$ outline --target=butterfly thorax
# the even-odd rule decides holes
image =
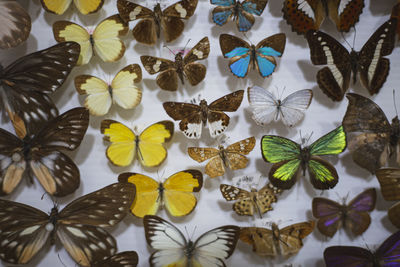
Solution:
[[[310,151],[309,147],[304,147],[306,148],[301,148],[300,155],[301,165],[303,172],[303,176],[305,176],[306,166],[309,161],[311,157]]]
[[[161,8],[160,3],[156,3],[158,4],[154,7],[153,13],[154,11],[154,19],[156,26],[156,33],[158,38],[160,38],[160,32],[162,16],[162,12]]]
[[[255,61],[256,57],[256,49],[255,45],[252,44],[251,47],[251,59],[250,59],[252,63],[252,68],[255,69],[256,67],[256,59]]]
[[[22,153],[25,160],[27,161],[31,160],[31,151],[32,147],[30,138],[27,135],[23,140],[23,144]]]
[[[158,189],[160,199],[158,199],[158,202],[161,203],[163,202],[163,197],[165,189],[162,183],[160,182],[158,186],[158,187],[157,191]]]
[[[391,149],[392,147],[393,149],[394,151],[395,149],[398,144],[400,140],[400,122],[398,116],[397,116],[392,119],[391,129],[390,142]]]
[[[201,110],[201,115],[203,126],[205,126],[207,122],[208,112],[208,108],[207,101],[203,99],[204,100],[201,100],[199,105]]]
[[[184,253],[188,260],[189,265],[191,263],[190,259],[193,258],[194,254],[195,248],[193,241],[189,240],[187,244],[185,250],[184,248]]]
[[[182,52],[178,52],[175,56],[175,65],[176,71],[182,83],[183,85],[184,83],[184,78],[183,73],[184,75],[183,66],[183,54]]]
[[[359,53],[352,49],[352,51],[350,53],[350,58],[351,68],[353,75],[353,84],[355,84],[357,79],[358,64],[359,60]]]
[[[94,39],[92,34],[90,34],[90,38],[89,38],[91,46],[94,47]]]
[[[273,238],[274,245],[277,250],[278,250],[278,254],[280,255],[281,253],[279,243],[281,241],[280,238],[280,232],[278,227],[277,224],[273,223],[272,223],[271,227]]]
[[[238,1],[237,1],[234,6],[232,11],[233,11],[234,20],[238,19],[240,12],[242,8],[242,4]]]
[[[219,148],[219,155],[222,160],[225,167],[228,167],[229,165],[227,160],[226,151],[224,147],[225,146],[219,145],[218,150]]]
[[[52,246],[55,242],[55,237],[57,222],[59,213],[58,208],[55,204],[50,213],[49,220],[48,224],[45,226],[47,231],[51,232],[50,235],[50,239]]]

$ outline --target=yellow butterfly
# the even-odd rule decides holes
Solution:
[[[119,71],[113,80],[110,85],[101,79],[90,75],[80,75],[75,78],[75,85],[77,92],[81,95],[88,95],[85,101],[85,107],[89,110],[92,115],[99,116],[105,115],[110,109],[112,102],[116,102],[120,106],[125,109],[131,109],[137,106],[140,102],[142,97],[142,90],[134,84],[140,82],[142,78],[142,74],[140,66],[137,64],[131,64]]]
[[[174,125],[172,121],[161,121],[153,124],[146,128],[140,135],[136,135],[131,129],[119,122],[112,120],[103,120],[101,123],[101,133],[105,135],[103,140],[111,142],[106,151],[106,154],[109,160],[114,164],[118,166],[129,166],[137,153],[138,158],[142,165],[148,167],[153,167],[158,166],[167,158],[167,151],[164,147],[163,144],[172,138],[174,131]]]
[[[81,50],[77,65],[83,65],[88,63],[92,57],[94,48],[95,54],[99,56],[104,62],[112,62],[117,61],[123,57],[126,49],[123,41],[119,37],[126,35],[129,29],[127,23],[123,21],[119,15],[114,15],[105,19],[96,26],[92,33],[81,26],[72,22],[66,21],[58,21],[53,24],[53,32],[56,42],[74,41],[80,44]]]
[[[72,0],[41,0],[41,3],[44,9],[49,12],[59,15],[62,15],[68,8],[71,4]],[[104,4],[104,0],[73,0],[73,1],[76,7],[79,11],[81,13],[85,15],[97,12],[103,5]]]
[[[142,218],[146,215],[155,215],[160,207],[164,205],[170,214],[175,217],[184,216],[192,212],[196,206],[197,200],[193,193],[201,190],[203,182],[202,172],[196,170],[190,169],[175,173],[165,180],[164,183],[155,181],[155,180],[145,175],[134,173],[121,173],[118,178],[119,182],[128,182],[134,184],[136,187],[136,193],[134,201],[131,207],[131,212],[136,216]]]

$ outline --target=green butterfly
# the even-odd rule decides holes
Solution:
[[[342,126],[341,126],[323,136],[309,146],[303,148],[298,144],[286,138],[272,135],[266,135],[261,138],[261,150],[264,160],[271,163],[274,163],[269,173],[269,179],[274,186],[283,189],[290,189],[294,184],[301,166],[304,177],[307,166],[312,185],[317,189],[329,189],[334,187],[338,181],[338,175],[335,168],[327,161],[317,156],[324,155],[332,155],[342,153],[346,147],[346,136]]]

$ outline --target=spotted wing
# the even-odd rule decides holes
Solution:
[[[336,25],[338,31],[343,32],[347,32],[359,21],[359,17],[363,10],[364,6],[364,0],[337,0],[335,1],[327,1],[328,12],[330,18]]]
[[[248,160],[244,155],[246,155],[250,153],[254,148],[256,142],[254,137],[250,137],[250,138],[245,139],[230,145],[225,149],[226,153],[227,161],[228,164],[230,169],[235,170],[244,168],[247,166]]]
[[[204,78],[206,74],[206,68],[203,64],[197,63],[194,61],[205,59],[208,57],[210,50],[210,46],[209,42],[208,37],[205,37],[199,41],[189,52],[183,59],[184,63],[184,73],[192,86],[196,85],[201,82]]]
[[[156,57],[148,56],[141,56],[141,60],[143,65],[148,73],[152,75],[156,73],[160,72],[156,79],[156,83],[161,89],[169,91],[176,91],[178,87],[178,79],[177,70],[175,66],[174,62],[166,59]]]
[[[211,159],[207,164],[205,168],[205,170],[206,174],[213,178],[218,176],[222,176],[225,172],[225,170],[224,163],[219,155],[219,150],[215,148],[207,148],[193,147],[189,147],[188,149],[188,153],[190,157],[198,162],[202,162],[206,160]]]
[[[234,203],[232,207],[235,212],[239,215],[250,215],[250,216],[254,214],[254,206],[251,198],[252,196],[251,192],[245,190],[237,187],[225,184],[221,184],[220,186],[220,190],[224,198],[228,201],[234,200],[238,200],[238,201]]]
[[[255,193],[256,197],[256,205],[261,215],[271,210],[272,210],[271,204],[275,202],[277,202],[277,195],[281,193],[282,190],[279,189],[274,187],[271,183],[269,183],[257,192]]]
[[[200,106],[198,105],[188,103],[176,102],[164,102],[163,106],[168,115],[175,120],[180,120],[179,127],[186,137],[195,139],[199,139],[201,137],[202,129],[202,115]]]

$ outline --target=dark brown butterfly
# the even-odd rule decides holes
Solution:
[[[371,95],[378,93],[385,82],[389,73],[390,65],[390,60],[383,57],[390,55],[394,47],[396,26],[397,24],[396,19],[390,19],[377,29],[365,44],[359,52],[353,50],[349,53],[347,49],[332,37],[325,33],[318,31],[311,31],[307,32],[306,36],[310,49],[310,54],[311,60],[314,65],[328,65],[318,71],[317,76],[318,85],[325,94],[334,101],[341,101],[349,86],[352,72],[353,74],[353,83],[356,82],[358,71],[360,74],[361,82]]]
[[[318,218],[317,226],[320,232],[325,235],[331,237],[334,235],[341,226],[345,226],[347,229],[351,230],[354,235],[360,235],[366,231],[370,225],[371,219],[368,213],[374,209],[376,201],[376,191],[374,187],[366,190],[358,195],[347,205],[338,203],[329,199],[317,197],[312,200],[312,211],[314,217]]]
[[[400,122],[398,116],[394,117],[391,124],[379,106],[371,100],[358,94],[348,93],[349,104],[345,115],[342,124],[348,137],[349,149],[352,153],[352,156],[355,163],[373,173],[388,162],[388,157],[395,154],[397,162],[400,166]]]
[[[43,123],[58,115],[58,111],[48,95],[56,90],[64,83],[72,69],[76,64],[80,51],[80,45],[74,42],[65,42],[20,58],[4,69],[0,66],[0,94],[5,108],[12,120],[15,114],[25,122],[25,124],[31,133],[35,133],[41,128]]]
[[[136,267],[138,263],[138,256],[136,252],[134,251],[124,251],[126,252],[121,252],[117,254],[111,256],[105,259],[100,260],[96,260],[89,266],[96,267]]]
[[[203,64],[197,63],[195,61],[208,58],[210,47],[208,37],[205,37],[197,43],[184,58],[183,55],[183,51],[179,51],[175,56],[175,60],[174,62],[170,60],[151,56],[141,56],[141,62],[149,74],[154,74],[160,72],[156,79],[157,84],[161,89],[169,91],[176,91],[178,87],[178,76],[183,85],[185,76],[188,79],[191,85],[195,86],[203,80],[206,74],[206,68]]]
[[[396,168],[382,168],[377,170],[376,171],[376,176],[380,184],[381,192],[385,200],[390,201],[400,201],[400,169]],[[400,202],[396,202],[393,206],[389,208],[388,213],[389,220],[398,228],[400,228]]]
[[[135,196],[135,186],[128,183],[115,183],[74,200],[59,212],[57,206],[53,207],[50,214],[21,203],[0,199],[0,259],[6,262],[14,264],[27,264],[42,248],[50,237],[52,245],[58,239],[73,259],[81,266],[90,266],[93,261],[104,260],[116,253],[116,243],[114,238],[102,228],[113,226],[120,222],[127,214]]]
[[[186,137],[194,139],[200,139],[202,132],[202,126],[205,126],[208,121],[210,136],[214,138],[224,132],[229,123],[230,117],[223,112],[235,112],[239,107],[243,98],[244,90],[239,90],[224,96],[214,101],[209,105],[208,105],[206,100],[201,100],[199,105],[179,102],[164,102],[163,106],[168,115],[175,120],[181,120],[179,124],[180,129]]]
[[[154,45],[160,37],[161,30],[162,28],[166,42],[170,42],[178,38],[181,34],[183,32],[184,26],[182,19],[188,19],[193,15],[197,6],[198,0],[182,0],[168,7],[162,11],[159,3],[155,6],[153,11],[141,5],[125,0],[118,0],[117,5],[119,13],[123,20],[128,21],[132,21],[137,19],[141,19],[133,29],[133,35],[138,42],[150,45]]]
[[[18,131],[26,134],[18,137],[5,130],[0,129],[0,195],[8,194],[12,192],[26,173],[31,179],[34,175],[48,193],[55,196],[64,196],[73,192],[79,187],[80,181],[79,169],[75,164],[62,150],[75,150],[80,144],[86,132],[89,121],[89,112],[84,108],[74,108],[46,123],[41,130],[32,135],[23,129]],[[23,128],[23,122],[22,124],[18,127]]]

